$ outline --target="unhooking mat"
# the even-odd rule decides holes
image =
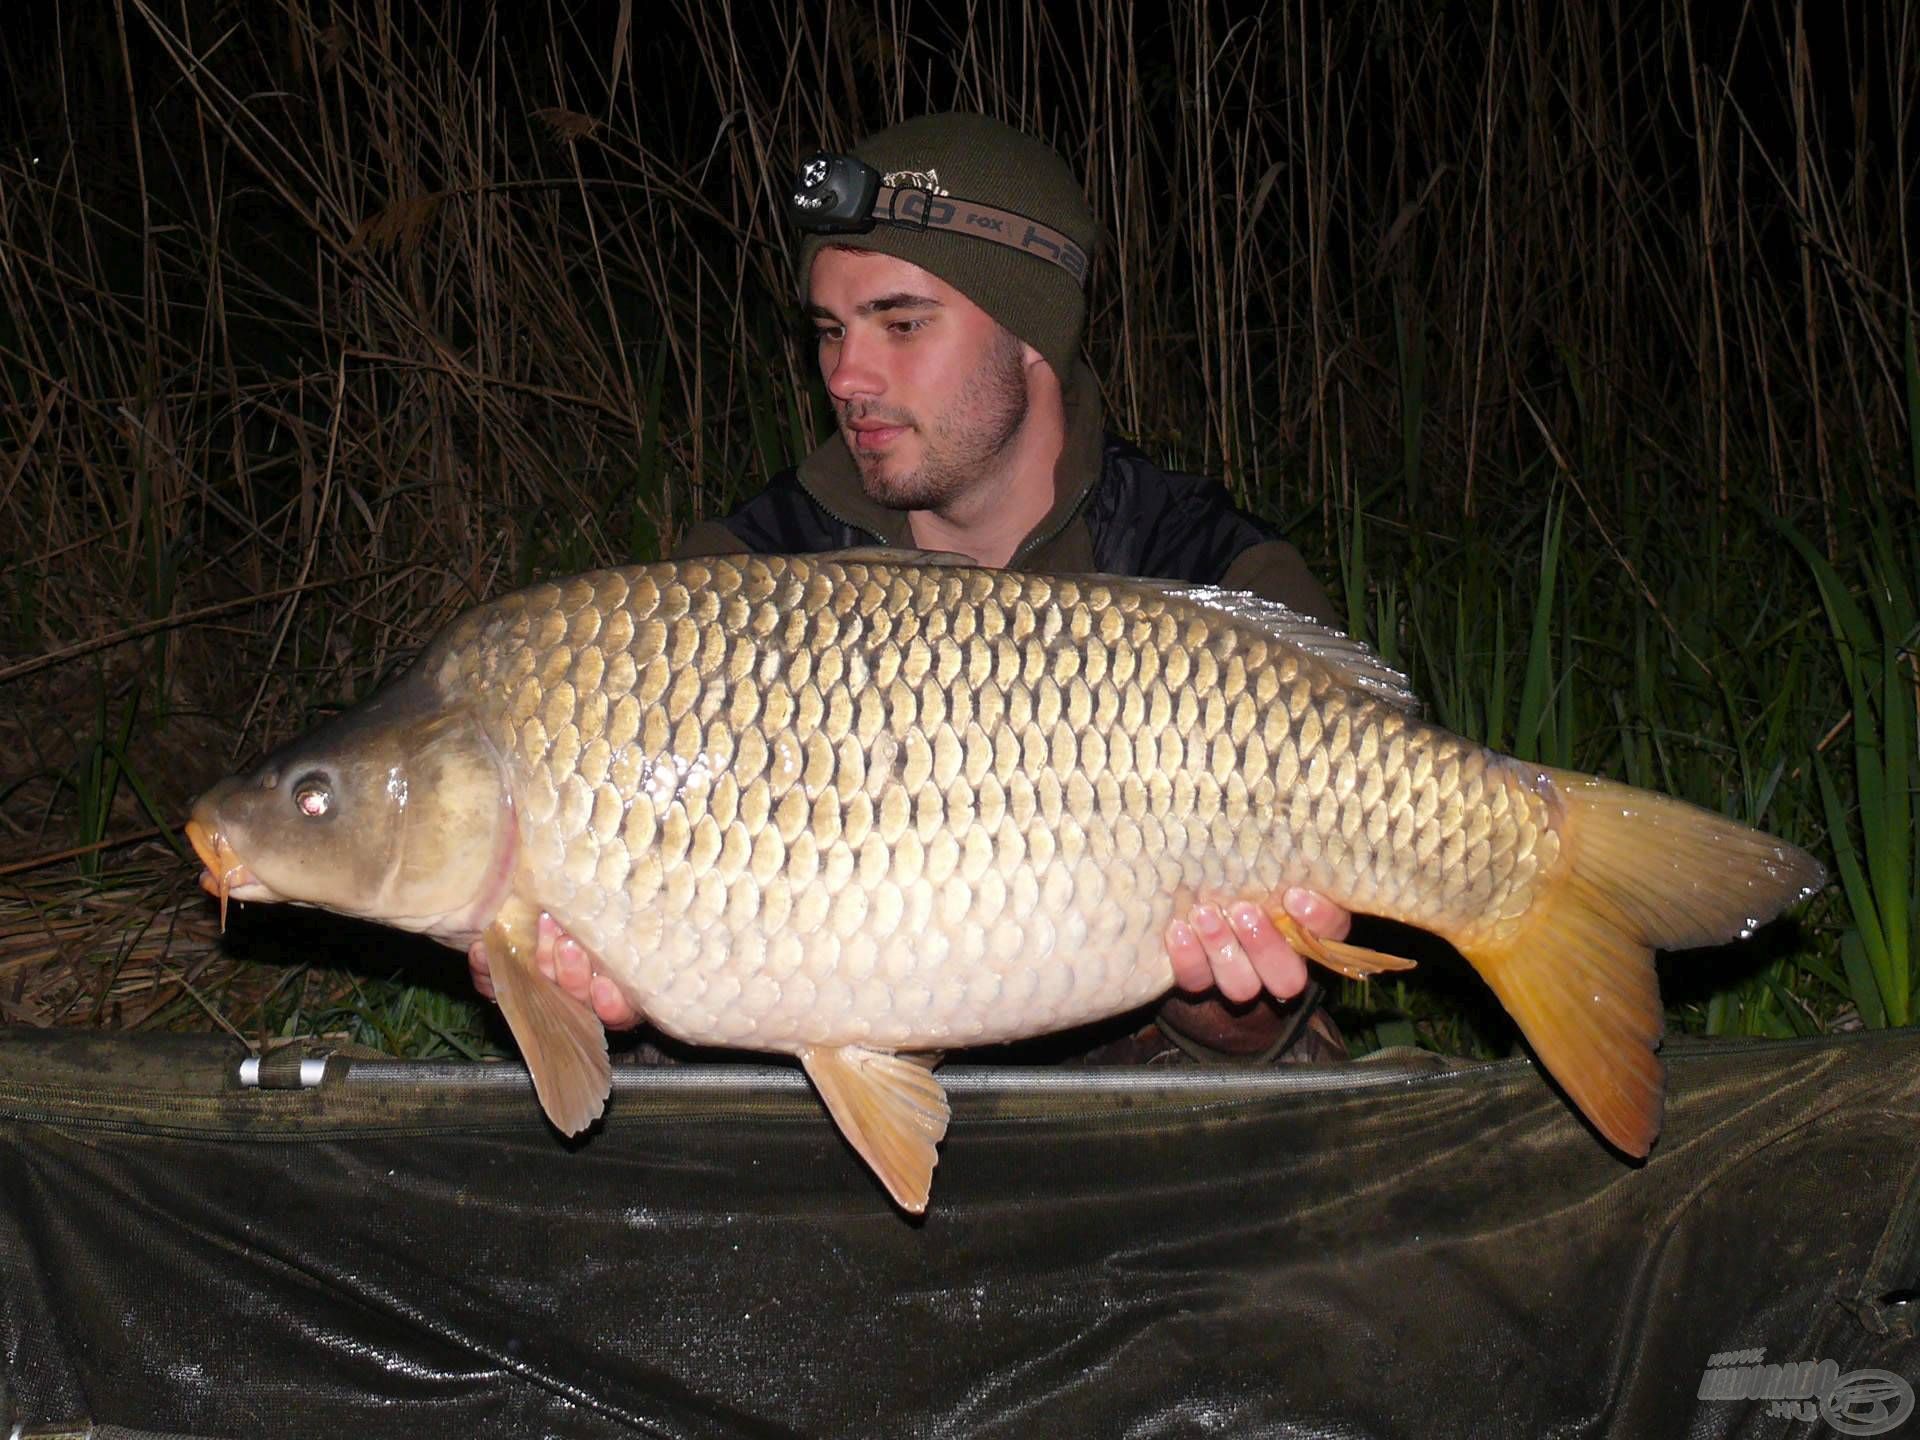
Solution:
[[[1920,1033],[1897,1032],[1782,1043],[1670,1043],[1667,1128],[1644,1166],[1611,1154],[1525,1061],[1460,1066],[1402,1051],[1335,1068],[944,1069],[955,1111],[925,1221],[904,1219],[847,1149],[796,1070],[720,1065],[620,1069],[608,1119],[579,1142],[562,1142],[541,1118],[522,1069],[270,1056],[262,1088],[241,1088],[236,1050],[210,1040],[36,1032],[0,1029],[0,1434],[251,1436],[1692,1436],[1911,1433],[1920,1303]]]

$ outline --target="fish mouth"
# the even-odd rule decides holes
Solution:
[[[259,881],[252,871],[241,859],[223,832],[195,818],[186,823],[185,834],[204,867],[200,880],[200,887],[219,901],[221,931],[225,929],[229,897],[245,899],[273,899],[273,892]]]

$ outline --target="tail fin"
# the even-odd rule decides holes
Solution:
[[[1664,1022],[1651,951],[1721,943],[1744,935],[1825,884],[1823,867],[1797,847],[1682,801],[1600,779],[1540,767],[1541,789],[1560,810],[1561,857],[1527,910],[1512,920],[1452,938],[1513,1016],[1537,1055],[1601,1134],[1629,1155],[1645,1156],[1661,1126],[1665,1073],[1655,1054]]]

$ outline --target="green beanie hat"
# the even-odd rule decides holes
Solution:
[[[905,171],[936,178],[941,192],[1018,213],[1060,231],[1090,256],[1097,226],[1081,187],[1066,163],[1046,144],[987,116],[956,112],[918,117],[878,133],[858,144],[853,154],[885,176]],[[1059,265],[1011,247],[959,233],[881,222],[865,233],[804,235],[797,262],[803,299],[815,259],[823,245],[839,245],[891,255],[916,265],[954,286],[1001,325],[1040,352],[1065,386],[1079,353],[1086,308],[1083,287]]]

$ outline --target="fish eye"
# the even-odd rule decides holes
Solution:
[[[324,778],[316,773],[302,778],[293,788],[292,797],[296,808],[304,815],[310,818],[319,818],[328,814],[331,808],[331,791]]]

